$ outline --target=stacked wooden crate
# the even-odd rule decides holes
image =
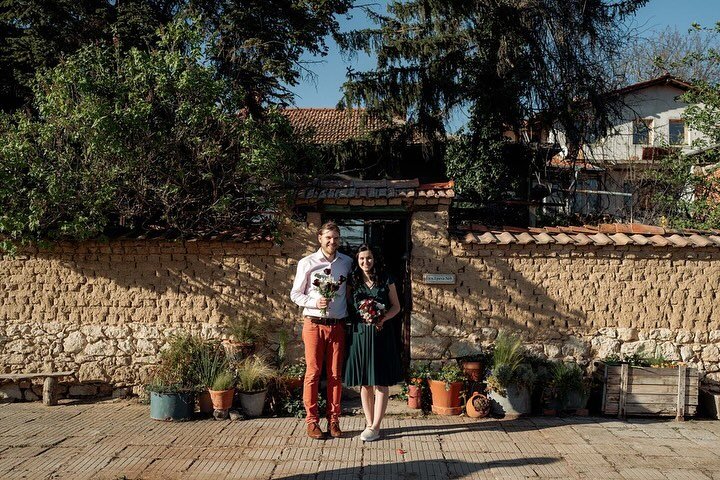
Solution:
[[[605,379],[602,408],[603,413],[624,418],[629,415],[675,416],[680,421],[686,416],[696,415],[698,403],[699,374],[697,369],[680,365],[676,368],[637,367],[624,363],[620,365],[605,365]]]

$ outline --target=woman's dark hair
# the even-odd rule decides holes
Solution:
[[[351,277],[352,285],[362,285],[364,281],[363,278],[363,273],[359,266],[358,258],[360,253],[368,251],[372,254],[374,261],[373,269],[370,273],[370,277],[374,283],[378,284],[386,280],[386,275],[379,255],[375,249],[366,244],[363,244],[358,247],[354,260],[354,265]]]

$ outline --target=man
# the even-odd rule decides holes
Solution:
[[[319,250],[299,261],[291,293],[291,300],[303,308],[303,327],[302,336],[305,348],[306,372],[304,380],[303,401],[306,412],[307,435],[315,439],[324,439],[324,434],[319,425],[318,400],[318,389],[323,360],[326,364],[327,382],[327,405],[328,433],[335,438],[340,437],[342,433],[339,425],[342,370],[345,337],[344,322],[347,315],[346,292],[346,282],[341,283],[334,299],[330,301],[322,296],[314,283],[318,275],[329,269],[331,275],[336,282],[341,281],[341,277],[349,277],[353,259],[337,251],[340,240],[339,227],[333,222],[327,222],[320,227],[318,234]]]

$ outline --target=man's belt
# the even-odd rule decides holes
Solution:
[[[325,318],[324,317],[308,316],[306,314],[305,318],[309,319],[313,324],[317,324],[321,325],[332,326],[337,324],[344,323],[345,319]]]

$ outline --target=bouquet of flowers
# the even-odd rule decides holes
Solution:
[[[369,324],[377,324],[382,317],[386,310],[385,305],[372,298],[367,298],[358,305],[358,312],[364,323]]]
[[[335,297],[341,285],[347,280],[342,274],[337,281],[332,277],[330,268],[325,268],[322,273],[315,273],[315,279],[312,284],[317,288],[322,297],[326,298],[328,301],[332,301]],[[321,308],[321,315],[325,316],[327,312],[327,308]]]

